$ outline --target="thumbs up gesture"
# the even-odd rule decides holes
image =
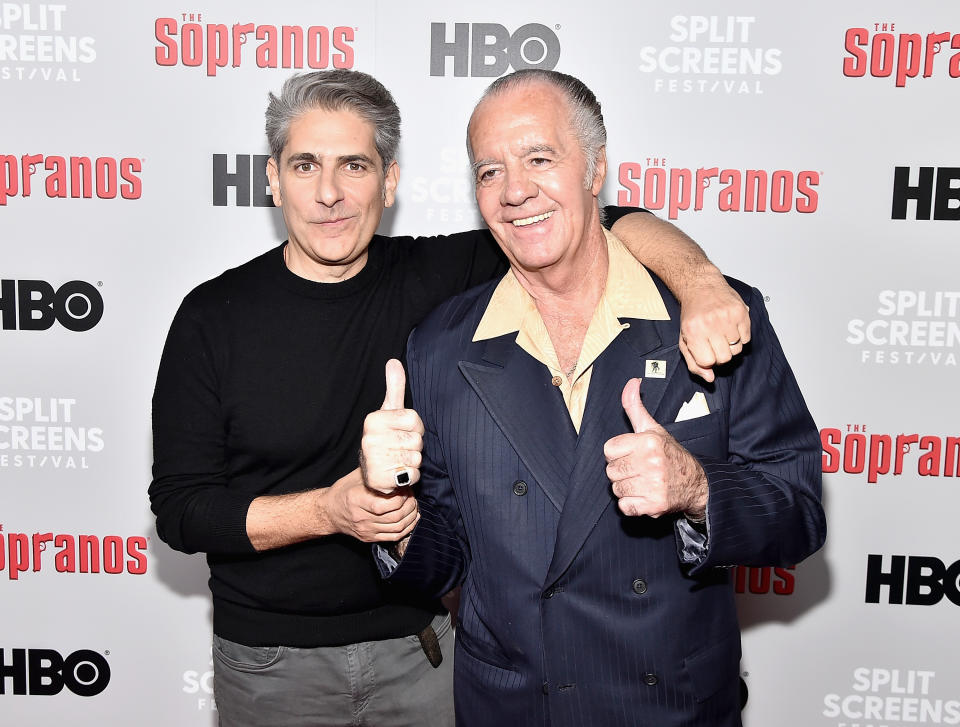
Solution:
[[[605,443],[604,452],[607,463],[606,471],[619,502],[620,511],[629,516],[647,515],[653,517],[675,512],[682,512],[691,519],[700,520],[705,515],[708,494],[706,476],[696,459],[659,425],[644,407],[640,397],[641,379],[630,379],[622,391],[622,405],[634,431],[611,438]]]
[[[368,488],[383,493],[392,493],[399,487],[411,485],[418,481],[424,430],[422,422],[416,411],[404,408],[405,374],[402,364],[397,359],[390,359],[385,366],[386,391],[383,403],[380,409],[367,415],[364,422],[360,460],[363,479]]]

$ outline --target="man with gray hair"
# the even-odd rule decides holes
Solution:
[[[281,207],[289,239],[260,256],[197,287],[183,301],[167,337],[153,398],[154,478],[149,491],[160,537],[179,551],[207,553],[213,602],[215,694],[222,725],[452,725],[452,640],[449,617],[435,600],[381,582],[365,542],[393,542],[408,534],[419,516],[409,489],[381,495],[365,487],[357,464],[364,417],[370,411],[395,409],[394,424],[404,420],[402,382],[384,379],[384,363],[402,355],[409,331],[442,300],[502,274],[506,264],[486,231],[432,238],[384,237],[375,234],[385,207],[394,204],[398,181],[399,112],[388,90],[366,73],[336,70],[293,76],[270,101],[266,121],[271,154],[267,170],[275,204]],[[729,337],[748,339],[744,306],[693,244],[673,228],[645,213],[620,218],[615,229],[638,242],[637,251],[654,267],[663,260],[693,314],[688,341],[703,366],[730,359]],[[416,474],[401,468],[390,475],[399,483]]]
[[[511,264],[507,275],[446,301],[413,332],[406,348],[413,402],[423,440],[417,499],[421,518],[410,535],[394,545],[374,547],[381,571],[390,581],[441,594],[462,583],[454,677],[457,727],[540,725],[556,727],[739,727],[739,632],[728,566],[792,566],[818,549],[825,538],[818,432],[770,325],[760,292],[731,280],[750,308],[752,341],[727,340],[743,354],[717,370],[713,383],[687,372],[678,347],[679,301],[600,224],[599,194],[606,170],[606,137],[599,103],[582,81],[554,71],[527,70],[496,80],[475,109],[467,129],[479,211]],[[365,426],[384,442],[397,411],[371,413]],[[390,461],[369,448],[365,433],[362,456],[366,463]],[[420,462],[419,446],[409,456],[394,450],[393,461]]]

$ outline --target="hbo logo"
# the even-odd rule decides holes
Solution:
[[[79,696],[90,697],[102,693],[110,681],[110,667],[102,655],[90,650],[79,650],[64,658],[57,651],[46,649],[10,649],[11,657],[9,663],[4,649],[0,649],[0,694],[6,694],[8,680],[12,681],[12,693],[16,695],[57,695],[65,688]]]
[[[56,290],[46,281],[34,280],[0,280],[0,312],[3,330],[46,330],[52,327],[55,321],[71,331],[80,332],[91,330],[102,318],[104,307],[102,297],[92,284],[82,281],[69,281]]]
[[[534,23],[523,25],[511,35],[504,26],[492,23],[454,23],[454,41],[447,41],[446,23],[431,23],[431,51],[430,76],[446,76],[446,58],[453,57],[454,76],[499,77],[512,68],[516,70],[535,68],[551,70],[557,65],[560,55],[560,43],[555,33],[545,25]]]

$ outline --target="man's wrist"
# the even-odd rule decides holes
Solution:
[[[675,294],[682,307],[690,298],[702,294],[704,287],[726,287],[727,285],[725,277],[718,267],[705,258],[699,261],[690,261],[687,267],[687,274],[680,277],[677,283]]]
[[[386,549],[391,556],[398,562],[403,558],[409,544],[410,536],[408,535],[399,541],[390,544],[386,546]]]

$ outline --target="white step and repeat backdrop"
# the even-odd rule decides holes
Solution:
[[[393,91],[404,114],[399,203],[381,228],[392,233],[439,233],[479,225],[466,168],[464,130],[470,107],[492,77],[525,65],[553,67],[582,77],[603,102],[610,138],[607,201],[648,207],[686,229],[725,271],[760,287],[822,434],[825,500],[831,533],[824,551],[793,569],[737,569],[743,630],[745,723],[751,727],[849,727],[960,724],[958,477],[960,455],[957,380],[960,345],[960,145],[960,4],[952,1],[774,4],[751,0],[658,2],[489,2],[460,7],[447,2],[213,1],[197,4],[66,1],[60,3],[0,2],[0,717],[2,725],[213,725],[217,718],[211,689],[210,614],[204,558],[173,553],[156,536],[145,493],[150,477],[150,399],[163,339],[180,299],[192,286],[277,244],[285,233],[265,187],[263,117],[267,94],[296,69],[347,67],[372,72]]]

